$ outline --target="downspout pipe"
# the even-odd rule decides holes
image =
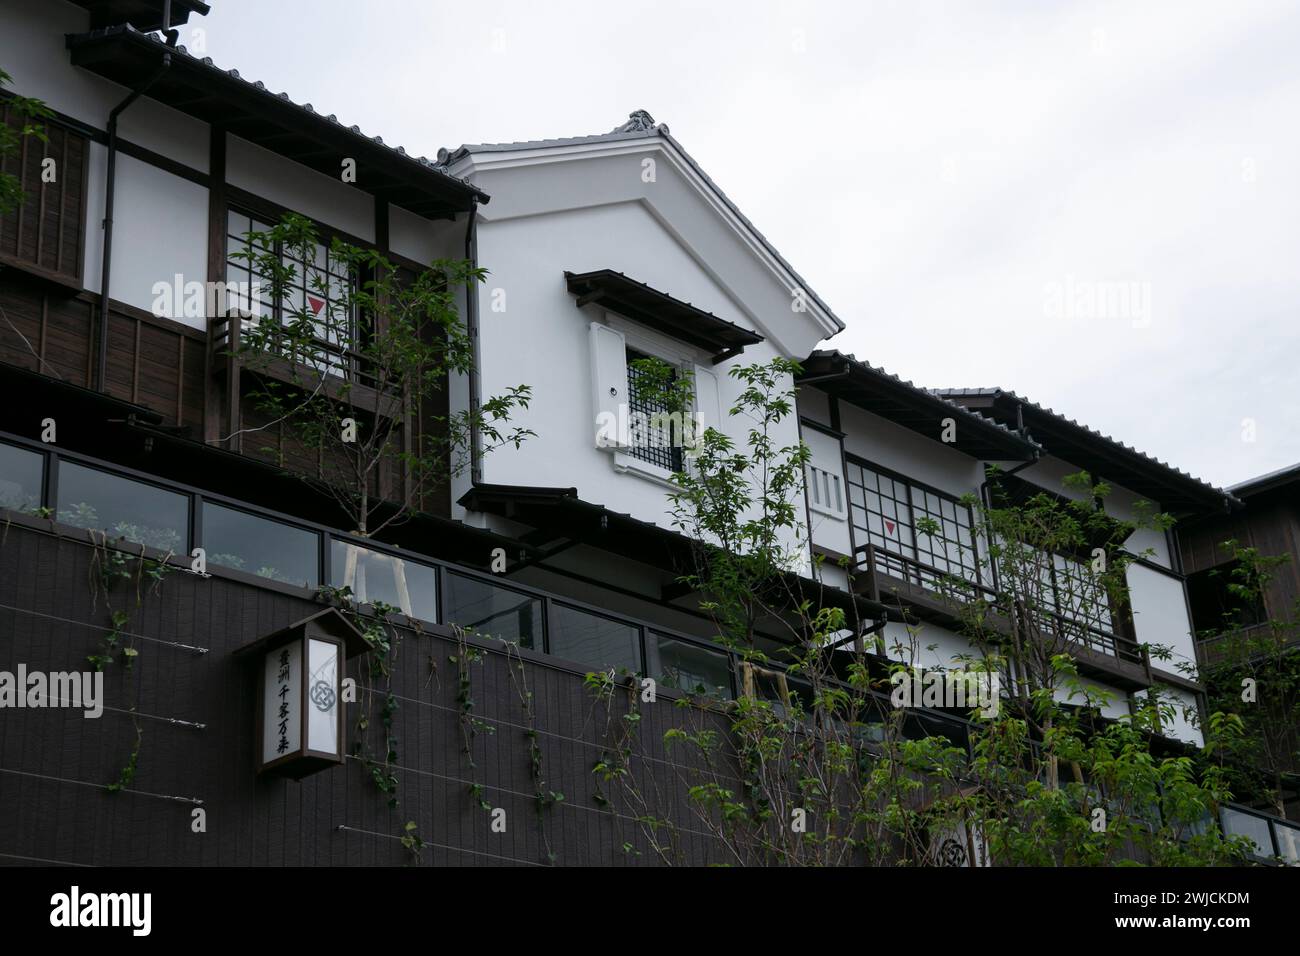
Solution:
[[[169,51],[164,53],[160,67],[145,83],[131,91],[110,113],[107,124],[107,159],[105,193],[105,213],[103,223],[103,236],[98,331],[98,347],[96,385],[101,392],[107,392],[106,370],[107,360],[107,338],[109,322],[109,303],[113,234],[113,219],[118,120],[121,114],[150,89],[171,66],[173,54]],[[164,25],[170,20],[170,0],[165,4]],[[167,31],[169,46],[175,43],[177,36],[176,31]]]
[[[470,471],[471,487],[478,487],[482,482],[482,458],[479,429],[477,423],[477,413],[480,406],[480,350],[478,316],[478,289],[476,284],[471,284],[467,290],[466,313],[466,327],[471,347],[471,361],[468,374],[468,398],[470,413]],[[477,199],[471,200],[465,242],[465,257],[472,266],[477,266],[476,231],[478,204]]]

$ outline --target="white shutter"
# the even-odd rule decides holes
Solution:
[[[716,374],[710,369],[696,364],[694,370],[695,404],[698,425],[702,434],[704,429],[711,428],[720,431],[726,430],[723,422],[718,381]]]
[[[623,334],[597,322],[590,324],[590,341],[593,395],[593,433],[597,448],[615,448],[628,445],[627,426],[628,379],[626,361],[626,344]]]

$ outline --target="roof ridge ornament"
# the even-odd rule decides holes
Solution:
[[[654,119],[648,111],[639,109],[630,113],[627,121],[614,129],[611,133],[648,132],[658,130],[667,133],[667,128],[661,124],[657,125]]]

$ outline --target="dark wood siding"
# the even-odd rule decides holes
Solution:
[[[110,310],[107,391],[115,397],[143,405],[161,414],[167,424],[191,426],[197,436],[202,434],[206,334],[171,320],[155,317],[141,310],[117,304]],[[72,295],[10,267],[0,274],[0,360],[86,387],[93,386],[95,329],[98,321],[94,295],[87,293]]]
[[[18,177],[27,200],[17,209],[0,218],[0,260],[26,264],[78,285],[83,275],[83,242],[86,219],[86,184],[89,142],[86,137],[54,121],[44,121],[47,142],[33,136],[24,137],[18,150],[0,161],[0,169]],[[0,121],[18,130],[23,122],[7,100],[0,100]],[[43,161],[47,158],[55,159],[55,183],[42,182]]]
[[[1250,498],[1245,509],[1228,517],[1205,520],[1178,529],[1179,544],[1185,573],[1190,574],[1225,564],[1232,555],[1220,545],[1233,539],[1242,547],[1254,547],[1264,556],[1289,555],[1290,561],[1276,568],[1265,596],[1266,608],[1271,618],[1280,619],[1288,617],[1300,596],[1300,504],[1293,493],[1281,488],[1278,492]]]
[[[496,644],[471,666],[474,714],[493,728],[472,738],[472,767],[459,720],[457,644],[449,632],[407,634],[399,650],[393,690],[400,700],[395,727],[400,767],[400,807],[391,810],[356,760],[297,781],[258,778],[253,771],[254,677],[233,660],[233,650],[321,609],[308,598],[219,577],[201,578],[179,571],[166,578],[158,595],[115,592],[115,606],[127,606],[140,653],[130,682],[118,663],[106,669],[106,713],[95,721],[69,709],[5,711],[0,734],[0,864],[27,858],[85,864],[219,865],[394,865],[407,861],[397,837],[410,819],[430,845],[422,859],[427,865],[548,864],[547,843],[557,864],[647,864],[656,858],[635,823],[597,803],[592,767],[605,753],[625,707],[620,696],[613,718],[591,700],[580,668],[530,654],[509,659]],[[56,537],[14,522],[0,543],[0,669],[82,670],[103,635],[108,610],[88,587],[93,551],[84,541]],[[689,718],[667,696],[644,708],[640,734],[647,754],[634,765],[660,777],[644,791],[684,800],[684,788],[666,768],[663,734]],[[565,794],[563,801],[537,814],[526,718],[515,683],[518,678],[533,692],[546,788]],[[718,847],[692,821],[692,811],[679,802],[671,812],[683,825],[683,856],[697,863],[722,862]],[[129,791],[110,795],[102,786],[114,780],[133,746],[130,705],[146,716],[138,771]],[[507,832],[497,834],[469,788],[476,782],[491,806],[506,809]],[[204,801],[208,833],[191,833],[192,798]],[[202,730],[166,723],[166,718],[202,723]],[[692,710],[700,719],[722,723],[722,716]],[[653,796],[647,812],[668,813]],[[354,660],[347,671],[367,684]]]

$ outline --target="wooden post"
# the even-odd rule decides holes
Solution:
[[[222,282],[226,273],[227,196],[226,191],[226,134],[223,127],[214,124],[209,126],[209,204],[207,278],[209,282]],[[218,316],[207,316],[207,347],[204,362],[204,379],[203,438],[206,443],[216,443],[221,436],[221,404],[215,381],[216,345],[213,331]],[[228,432],[236,431],[238,404],[236,396]],[[227,347],[233,346],[234,336],[227,338]],[[232,377],[227,375],[227,385],[233,387]]]

